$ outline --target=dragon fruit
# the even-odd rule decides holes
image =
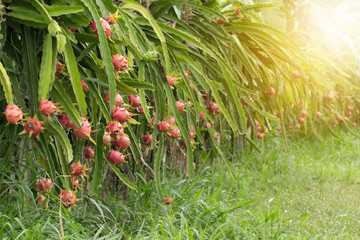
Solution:
[[[164,204],[168,205],[174,202],[174,199],[170,197],[166,198],[164,198],[164,202],[163,200]]]
[[[180,138],[181,134],[180,130],[178,129],[172,129],[174,130],[169,131],[170,138],[175,139],[176,139]]]
[[[109,15],[106,19],[107,22],[111,25],[116,23],[116,21],[121,17],[118,15],[118,11],[117,11],[113,14]]]
[[[79,179],[76,177],[72,177],[71,180],[72,185],[74,188],[78,188],[79,186]]]
[[[125,156],[120,152],[115,150],[111,150],[107,157],[107,160],[111,163],[116,165],[125,162]]]
[[[79,80],[81,81],[83,91],[87,91],[88,90],[88,86],[83,80]]]
[[[28,134],[30,136],[36,137],[36,139],[43,130],[42,126],[43,122],[41,121],[39,121],[35,118],[30,118],[29,120],[24,123],[24,132]]]
[[[118,93],[116,93],[115,98],[115,106],[117,107],[121,107],[123,103],[123,99],[121,95]],[[110,102],[110,92],[107,92],[106,96],[104,100],[108,103]]]
[[[203,127],[206,128],[211,128],[212,126],[210,122],[207,121],[203,123]]]
[[[37,193],[38,197],[38,203],[41,205],[46,205],[46,201],[44,204],[44,202],[46,199],[47,198],[43,195],[39,193]]]
[[[73,177],[77,177],[85,175],[85,166],[80,163],[73,163],[70,168],[70,172]]]
[[[111,142],[113,146],[114,146],[121,149],[126,149],[131,145],[131,141],[130,140],[127,136],[123,135],[122,136],[118,136]]]
[[[209,93],[207,91],[203,90],[201,91],[200,92],[201,96],[206,102],[208,99]]]
[[[293,77],[297,79],[301,77],[300,73],[297,71],[293,71],[292,74]]]
[[[60,61],[57,61],[56,66],[56,70],[55,75],[59,75],[63,73],[63,69],[62,68],[64,67],[64,63],[63,65]]]
[[[125,127],[123,126],[118,122],[116,121],[110,121],[107,126],[106,129],[110,134],[110,136],[114,138],[118,135],[124,135],[123,128]]]
[[[108,145],[111,139],[110,134],[107,132],[105,132],[103,136],[103,145],[104,147]]]
[[[135,108],[140,106],[141,103],[140,98],[137,94],[136,96],[131,95],[126,96],[128,97],[129,103],[131,106]]]
[[[124,108],[116,107],[118,108],[116,108],[112,111],[113,117],[116,120],[121,123],[125,123],[125,122],[129,121],[130,117],[131,119],[131,114]]]
[[[75,125],[68,116],[69,115],[65,114],[61,116],[60,116],[59,120],[64,127],[67,128],[73,128]]]
[[[184,111],[185,109],[185,104],[180,101],[176,101],[176,105],[178,109],[179,114],[180,113]]]
[[[64,207],[67,209],[69,209],[76,203],[78,199],[76,197],[74,192],[70,190],[62,190],[60,193],[60,200],[64,203]]]
[[[204,119],[205,117],[204,113],[201,111],[199,111],[199,117],[200,119]]]
[[[163,122],[159,122],[158,126],[158,130],[163,133],[169,132],[171,130],[171,126],[169,122],[165,121],[161,121]]]
[[[167,76],[167,80],[171,87],[172,86],[173,86],[176,80],[176,78],[171,76]]]
[[[305,122],[305,119],[303,117],[299,117],[298,120],[299,124],[300,122],[301,124]]]
[[[317,117],[321,117],[322,116],[321,112],[317,111],[316,114]]]
[[[308,117],[308,111],[304,110],[301,110],[300,113],[303,117]]]
[[[181,141],[182,146],[186,149],[187,148],[186,145],[186,141],[184,140]],[[195,142],[192,138],[190,141],[191,148],[192,147],[194,147]]]
[[[144,139],[145,145],[150,146],[151,146],[153,136],[150,134],[146,134],[144,137]]]
[[[44,179],[46,178],[37,180],[36,184],[34,186],[37,190],[46,192],[50,192],[51,187],[52,189],[53,184],[51,179]]]
[[[17,105],[13,104],[8,104],[7,107],[5,111],[6,118],[8,122],[9,123],[13,124],[17,124],[20,120],[22,120],[24,115],[22,111]]]
[[[105,34],[107,38],[111,38],[110,37],[112,33],[110,25],[107,21],[101,18],[100,17],[101,24],[104,30]],[[98,33],[96,23],[97,22],[93,21],[91,26],[95,34],[98,36]]]
[[[85,117],[82,117],[83,123],[81,127],[77,127],[76,125],[73,126],[73,130],[76,137],[80,139],[86,139],[84,138],[89,137],[92,131],[91,129],[91,125]]]
[[[268,96],[269,94],[271,96],[276,94],[276,92],[274,88],[272,87],[269,88],[271,89],[267,89]]]
[[[333,91],[329,91],[328,96],[327,94],[327,99],[331,101],[332,100],[334,99],[334,92]]]
[[[196,135],[194,127],[191,125],[191,131],[189,137],[191,139],[195,137]]]
[[[55,113],[57,109],[55,104],[53,102],[46,99],[40,101],[39,109],[44,116],[51,116]]]
[[[112,56],[112,61],[114,68],[115,71],[124,71],[128,69],[128,58],[125,57],[120,54],[117,54]]]
[[[95,157],[95,153],[93,149],[90,147],[85,147],[84,151],[84,155],[86,159],[93,159]]]
[[[220,113],[220,110],[218,106],[215,102],[209,102],[207,106],[207,108],[209,111],[210,112],[216,114]]]
[[[144,114],[144,110],[142,106],[140,106],[136,108],[137,112],[140,114]]]

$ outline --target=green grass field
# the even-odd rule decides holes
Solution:
[[[269,139],[266,143],[266,150],[262,156],[257,152],[248,153],[244,152],[244,157],[234,162],[233,166],[236,174],[235,182],[222,164],[198,170],[196,180],[190,184],[186,180],[177,178],[169,179],[161,185],[167,196],[175,198],[176,202],[168,206],[162,203],[163,198],[157,196],[154,182],[140,185],[138,193],[132,191],[126,200],[120,200],[124,195],[108,196],[109,202],[102,202],[98,199],[91,199],[85,196],[70,212],[62,211],[62,217],[65,239],[356,239],[360,237],[360,193],[359,189],[360,171],[360,139],[342,133],[341,138],[327,137],[324,141],[314,140],[303,140],[291,143],[287,150],[278,138]],[[58,206],[51,206],[45,209],[29,202],[27,197],[32,189],[22,182],[14,182],[2,175],[1,180],[13,194],[7,195],[0,193],[0,236],[5,239],[61,239]]]

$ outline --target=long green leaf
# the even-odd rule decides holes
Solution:
[[[100,47],[100,53],[102,57],[103,62],[106,68],[106,73],[107,71],[108,78],[110,97],[110,110],[113,110],[115,107],[116,84],[115,80],[116,78],[114,71],[114,68],[112,63],[112,59],[108,43],[108,40],[106,36],[100,20],[100,17],[94,4],[89,0],[82,0],[83,4],[84,3],[91,13],[96,24],[99,37],[100,44],[99,49]]]
[[[97,145],[96,146],[95,165],[93,174],[93,178],[91,182],[89,193],[91,195],[95,194],[97,189],[101,182],[102,176],[103,163],[104,159],[103,150],[103,142],[104,128],[103,124],[99,123],[98,125],[97,123],[96,141]]]
[[[52,79],[56,76],[52,75],[52,67],[53,63],[52,58],[53,58],[53,54],[57,53],[53,53],[52,44],[53,39],[51,35],[47,34],[44,41],[43,48],[42,62],[41,63],[39,78],[39,86],[38,93],[39,101],[43,100],[48,98],[48,95],[51,88],[52,80]]]
[[[82,89],[82,85],[80,80],[80,76],[75,57],[74,53],[72,49],[71,43],[69,39],[68,40],[67,38],[64,52],[66,65],[69,73],[70,74],[70,78],[75,96],[79,107],[80,113],[84,116],[88,115],[87,114],[87,105],[85,101],[85,95]]]
[[[136,190],[137,190],[137,186],[133,183],[128,180],[121,172],[117,166],[109,162],[108,163],[109,165],[112,169],[122,182],[130,188]]]
[[[8,104],[13,104],[13,95],[12,91],[11,84],[9,77],[7,74],[6,70],[4,68],[2,63],[0,61],[0,76],[1,84],[2,84],[5,95],[6,100]]]

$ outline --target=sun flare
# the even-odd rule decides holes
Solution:
[[[325,45],[335,51],[341,50],[345,45],[350,48],[351,51],[359,52],[360,47],[359,43],[360,37],[360,1],[329,1],[325,3],[322,1],[311,1],[311,4],[309,12],[311,19],[312,26],[311,32],[313,35],[321,37]]]

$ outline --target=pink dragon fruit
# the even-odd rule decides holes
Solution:
[[[140,106],[141,103],[140,98],[137,94],[136,96],[131,95],[126,96],[128,97],[129,104],[133,107],[135,108]]]
[[[220,110],[218,106],[215,102],[209,102],[207,106],[207,108],[209,111],[210,112],[216,114],[220,113]]]
[[[76,203],[78,199],[76,197],[74,192],[70,190],[62,190],[60,193],[60,200],[64,203],[64,207],[67,209],[69,209]]]
[[[123,103],[123,99],[121,95],[118,93],[116,93],[115,100],[115,106],[117,107],[121,107]],[[108,103],[110,103],[110,92],[107,92],[107,94],[105,98],[105,101]]]
[[[194,127],[191,125],[191,131],[189,137],[191,139],[193,139],[196,135]]]
[[[163,203],[167,205],[168,205],[174,202],[174,199],[170,197],[166,198],[165,197]]]
[[[299,123],[301,124],[305,122],[305,119],[303,117],[299,117],[298,120]]]
[[[118,135],[124,135],[124,131],[123,130],[124,126],[122,126],[119,122],[115,121],[110,121],[108,124],[108,126],[106,128],[108,132],[109,132],[111,137],[115,138]]]
[[[127,136],[123,135],[122,136],[118,136],[111,142],[113,146],[114,146],[121,149],[126,149],[131,145],[131,141],[130,140]]]
[[[77,177],[85,175],[85,166],[80,163],[73,163],[70,168],[70,172],[73,177]]]
[[[176,78],[171,76],[167,76],[167,80],[171,87],[172,86],[173,86],[176,80]]]
[[[199,117],[200,119],[204,119],[205,118],[205,114],[201,111],[199,111]]]
[[[200,91],[202,99],[203,98],[206,102],[208,99],[209,93],[207,91],[203,90],[204,91]]]
[[[28,134],[30,136],[36,137],[36,139],[43,130],[42,126],[43,122],[41,121],[39,121],[35,118],[30,118],[29,120],[25,122],[24,127],[24,132]]]
[[[79,179],[76,177],[71,177],[72,186],[75,188],[78,188],[79,186]]]
[[[79,80],[81,81],[83,91],[87,91],[88,90],[88,86],[83,80]]]
[[[61,116],[60,116],[59,120],[64,127],[67,128],[73,128],[75,125],[68,116],[69,115],[65,114]]]
[[[303,117],[308,117],[308,111],[304,110],[301,110],[300,113]]]
[[[158,130],[163,133],[166,133],[170,131],[171,130],[171,126],[170,123],[169,123],[166,121],[161,121],[163,122],[159,122],[158,126]]]
[[[118,14],[117,10],[114,14],[109,15],[106,19],[107,22],[111,25],[116,23],[116,22],[120,17]]]
[[[38,203],[41,205],[46,205],[46,202],[44,202],[46,199],[47,198],[43,195],[39,193],[37,193],[38,197]]]
[[[145,145],[150,146],[151,146],[151,144],[153,136],[150,134],[146,134],[144,137],[144,139]]]
[[[176,103],[178,110],[179,113],[183,112],[185,109],[185,104],[180,101],[176,101]]]
[[[46,99],[40,101],[39,109],[44,116],[51,116],[55,113],[57,109],[55,104],[53,102]]]
[[[20,120],[22,120],[24,115],[22,111],[18,106],[14,104],[9,104],[11,105],[7,105],[7,107],[5,111],[5,115],[8,122],[9,123],[13,124],[17,124]]]
[[[122,123],[128,122],[131,117],[131,114],[124,108],[116,107],[118,108],[115,108],[112,112],[113,118],[119,122]]]
[[[93,149],[90,147],[85,147],[84,151],[84,155],[86,159],[93,159],[95,157],[95,153]]]
[[[111,163],[116,165],[125,162],[125,156],[120,152],[115,150],[111,150],[107,157],[107,160]]]
[[[111,38],[110,37],[112,33],[110,25],[107,21],[101,18],[100,17],[101,24],[104,30],[105,34],[107,38]],[[91,26],[95,34],[98,36],[98,33],[96,23],[97,22],[93,21]]]
[[[112,56],[112,61],[114,68],[114,69],[116,72],[120,71],[124,71],[128,69],[128,58],[125,57],[120,54],[117,54]]]
[[[103,145],[104,147],[108,145],[111,139],[110,134],[107,132],[105,132],[103,136]]]
[[[203,127],[206,128],[211,128],[212,126],[210,122],[207,121],[203,123]]]
[[[37,180],[36,184],[34,186],[37,190],[46,192],[50,192],[51,187],[52,189],[53,184],[51,179],[44,179],[46,178]]]
[[[169,131],[170,138],[175,139],[176,139],[180,138],[181,134],[180,130],[178,129],[172,129],[174,130]]]
[[[144,110],[142,106],[140,106],[136,108],[137,112],[140,114],[144,114]]]
[[[81,127],[77,127],[76,125],[73,126],[73,130],[76,137],[80,139],[86,139],[84,138],[89,137],[92,131],[91,129],[91,125],[85,117],[82,117],[83,123]]]
[[[56,66],[56,70],[55,75],[59,75],[63,73],[63,70],[64,64],[63,64],[59,61],[57,61]]]

